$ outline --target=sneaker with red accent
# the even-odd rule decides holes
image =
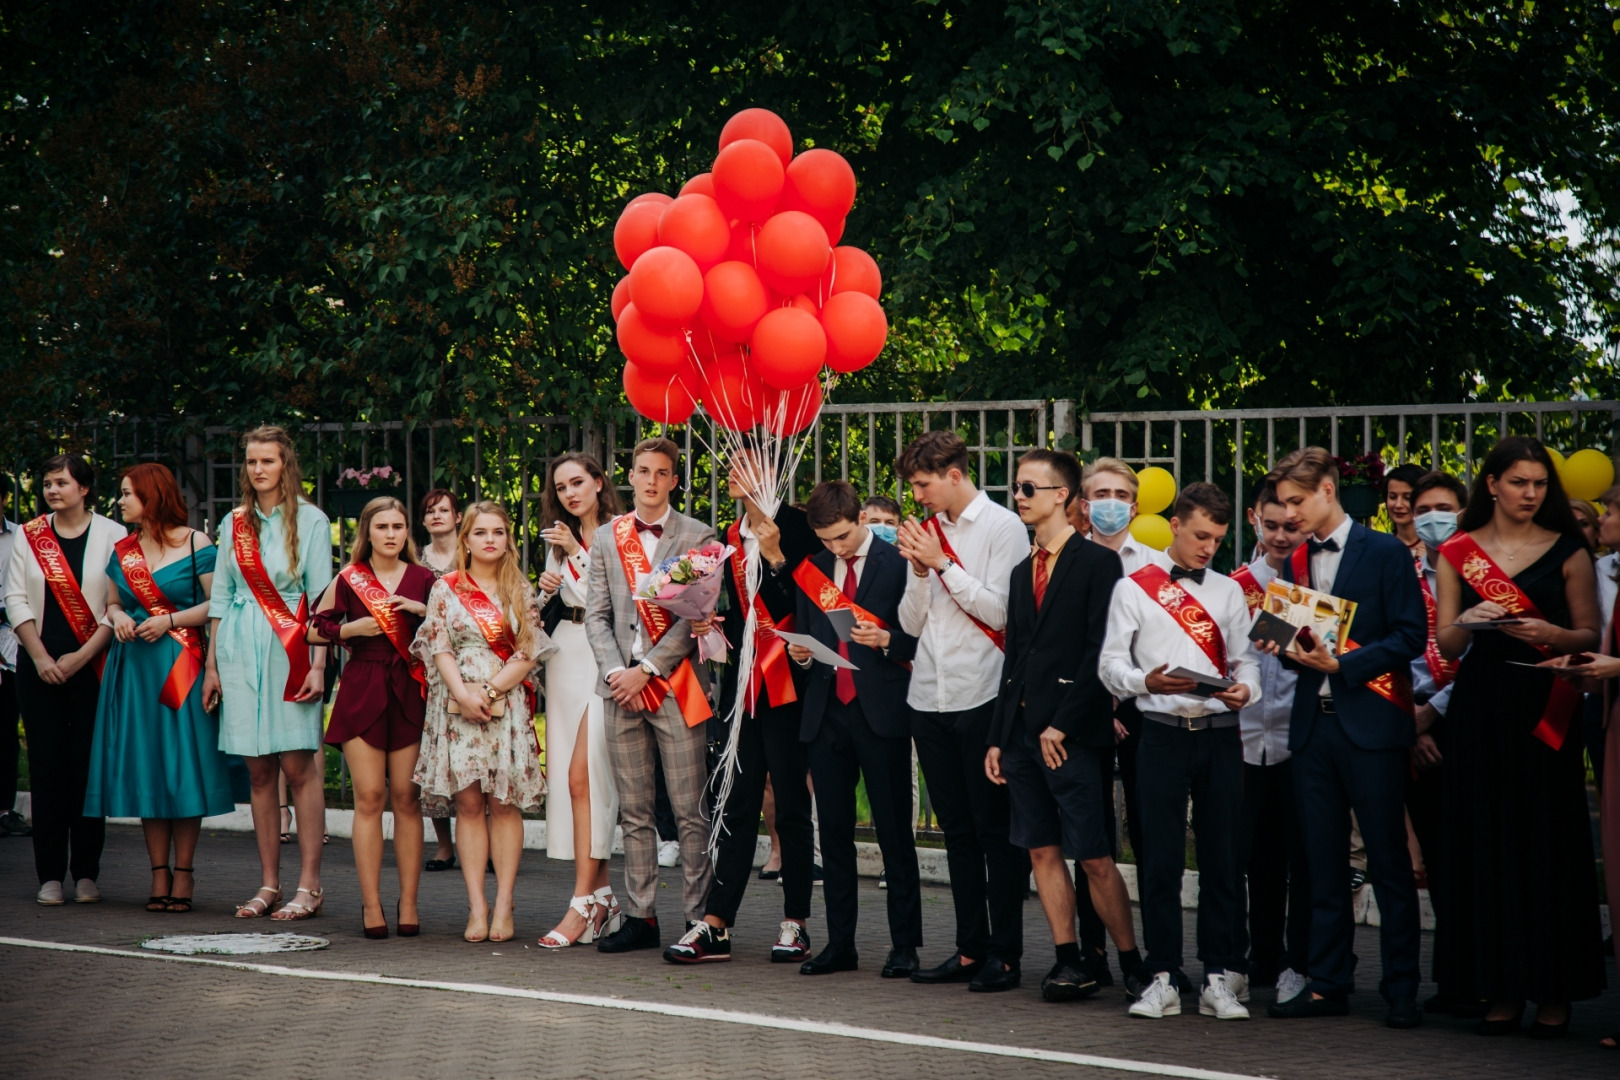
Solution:
[[[729,961],[731,957],[731,943],[728,930],[714,927],[705,922],[701,921],[694,924],[681,939],[664,950],[664,958],[670,962],[680,964],[694,964]]]
[[[806,927],[801,923],[791,920],[783,920],[780,926],[779,935],[771,951],[771,962],[776,963],[800,963],[810,958],[811,950],[811,943]]]

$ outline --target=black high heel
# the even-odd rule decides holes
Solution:
[[[146,911],[157,913],[166,911],[171,900],[168,895],[153,895],[148,898],[146,905]],[[167,864],[150,867],[152,871],[164,870],[170,873],[170,885],[173,889],[173,872]]]
[[[399,921],[399,903],[396,901],[396,916],[397,932],[400,937],[415,937],[419,935],[420,931],[419,923],[413,923],[407,924]]]
[[[190,913],[193,906],[193,897],[184,897],[169,895],[164,911],[171,913]],[[194,869],[175,866],[171,873],[171,890],[176,886],[174,875],[183,872],[193,875],[193,890],[195,886]]]

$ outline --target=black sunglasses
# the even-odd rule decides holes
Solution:
[[[1026,498],[1033,498],[1036,491],[1064,489],[1064,485],[1037,485],[1031,482],[1026,481],[1014,484],[1014,491]]]

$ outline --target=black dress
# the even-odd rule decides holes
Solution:
[[[1460,664],[1446,721],[1449,737],[1445,753],[1447,898],[1440,914],[1437,947],[1444,950],[1445,991],[1466,999],[1545,1002],[1575,1001],[1597,997],[1604,985],[1596,876],[1579,719],[1572,716],[1562,748],[1556,751],[1532,735],[1545,706],[1555,676],[1509,665],[1507,661],[1534,663],[1543,658],[1529,645],[1499,631],[1475,631],[1471,648]],[[1561,568],[1580,545],[1566,536],[1513,579],[1552,624],[1568,628],[1572,622]],[[1482,601],[1464,582],[1460,611]]]

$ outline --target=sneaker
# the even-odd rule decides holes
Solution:
[[[1129,1008],[1128,1013],[1131,1017],[1156,1019],[1181,1014],[1181,1003],[1180,994],[1176,987],[1172,973],[1160,971],[1145,987],[1138,998]]]
[[[664,958],[671,963],[684,964],[693,964],[730,961],[731,957],[731,943],[728,929],[715,928],[706,922],[698,921],[678,941],[664,950]]]
[[[1308,985],[1308,980],[1302,975],[1289,968],[1279,973],[1276,982],[1276,1002],[1281,1004],[1291,1000],[1305,990]]]
[[[658,865],[663,868],[671,868],[677,866],[680,861],[680,846],[678,841],[661,841],[658,846]]]
[[[1101,953],[1087,949],[1083,958],[1083,966],[1086,972],[1092,977],[1099,987],[1112,987],[1114,983],[1106,953]]]
[[[880,889],[887,889],[888,887],[886,879],[886,869],[880,871],[877,887]]]
[[[1199,998],[1199,1011],[1201,1015],[1214,1017],[1221,1020],[1245,1020],[1251,1018],[1248,1009],[1238,1001],[1231,980],[1233,976],[1229,974],[1212,974],[1207,976]]]
[[[75,886],[75,902],[83,904],[100,902],[101,895],[94,879],[78,879]]]
[[[811,944],[806,927],[794,920],[783,920],[780,925],[778,937],[771,951],[771,963],[801,963],[810,958]]]
[[[1234,972],[1226,971],[1225,976],[1227,987],[1231,990],[1233,995],[1239,1002],[1246,1003],[1250,1001],[1250,980],[1248,975]]]
[[[64,904],[64,893],[61,881],[52,881],[42,884],[36,896],[37,904],[48,906],[58,906]]]
[[[31,835],[32,831],[31,827],[27,821],[20,813],[13,809],[0,814],[0,835],[24,837]]]

